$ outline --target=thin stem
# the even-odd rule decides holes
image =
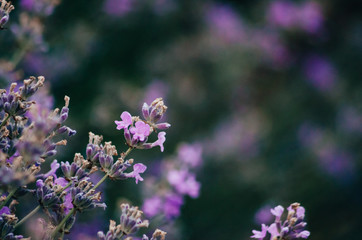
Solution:
[[[71,186],[73,182],[71,180],[68,184],[61,189],[60,188],[59,193],[63,192],[65,190]]]
[[[5,118],[0,125],[0,129],[1,128],[4,126],[5,126],[6,123],[9,119],[11,117],[9,113],[6,118],[5,116]]]
[[[39,205],[23,218],[13,227],[16,228],[19,226],[24,222],[34,215],[37,211],[39,211],[41,207],[39,206],[41,205]]]
[[[109,173],[105,174],[103,178],[91,189],[94,190],[102,183],[107,179],[109,175],[107,174]]]
[[[24,57],[27,52],[28,52],[29,46],[30,46],[29,41],[27,41],[19,48],[20,50],[15,53],[12,57],[12,59],[11,61],[15,70],[16,67],[21,61]]]
[[[52,238],[54,238],[59,231],[61,228],[62,230],[63,225],[65,225],[66,221],[75,213],[76,209],[74,207],[65,217],[61,222],[56,228],[53,232],[52,234]]]
[[[10,192],[9,193],[5,200],[1,203],[0,208],[0,209],[4,207],[6,204],[11,198],[15,193],[17,190],[17,188],[16,188]]]
[[[124,153],[123,157],[125,160],[126,156],[134,149],[131,147],[129,147],[127,151]]]

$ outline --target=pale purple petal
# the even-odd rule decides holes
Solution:
[[[305,208],[301,206],[299,208],[298,206],[296,213],[298,218],[303,219],[305,215]]]
[[[273,209],[271,209],[271,213],[275,216],[276,216],[277,221],[279,221],[280,218],[283,213],[284,209],[280,204],[279,206],[278,206]]]
[[[270,225],[268,229],[268,231],[271,235],[271,239],[276,236],[279,236],[280,235],[278,231],[278,229],[276,223],[274,223]]]
[[[158,133],[158,140],[153,143],[152,143],[151,147],[160,146],[161,152],[165,151],[164,150],[164,148],[163,144],[166,140],[165,136],[166,134],[165,132],[162,132]]]
[[[58,160],[54,160],[51,165],[51,170],[44,174],[43,177],[46,178],[50,176],[56,177],[56,174],[55,174],[57,170],[60,166],[60,164],[56,161]]]
[[[65,187],[68,183],[68,182],[65,178],[61,177],[54,180],[55,185],[56,184],[62,186],[60,187]]]
[[[136,184],[138,184],[138,181],[143,181],[143,179],[140,175],[140,173],[144,173],[147,168],[147,166],[145,166],[145,165],[141,163],[138,163],[133,166],[133,172],[126,174],[127,177],[131,177],[135,178]]]
[[[308,238],[310,236],[310,232],[305,230],[306,231],[303,231],[296,236],[298,237],[307,239],[305,238]]]
[[[121,116],[122,121],[115,121],[118,130],[125,129],[132,124],[132,117],[130,113],[126,111],[125,111],[121,114],[120,118]]]
[[[254,235],[250,237],[252,238],[256,238],[261,239],[265,237],[267,232],[268,228],[265,224],[262,224],[262,231],[252,230],[252,231]]]
[[[133,139],[135,140],[144,141],[146,137],[148,137],[150,133],[150,126],[142,121],[138,121],[135,123],[135,127],[130,128],[130,132],[133,134]]]

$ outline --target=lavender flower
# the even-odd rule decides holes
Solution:
[[[127,204],[123,204],[121,205],[122,213],[120,219],[120,224],[116,226],[116,222],[112,220],[110,221],[109,230],[105,235],[102,231],[98,232],[98,239],[101,240],[113,240],[120,239],[122,236],[131,234],[137,232],[140,228],[144,227],[148,227],[149,223],[148,220],[143,220],[141,219],[142,215],[142,211],[138,210],[138,208],[136,207],[131,207]]]
[[[138,181],[143,181],[143,179],[140,175],[140,173],[144,173],[147,168],[146,166],[140,163],[136,164],[134,164],[133,167],[134,170],[130,173],[125,174],[126,177],[130,177],[135,178],[136,182],[137,185],[138,183]]]
[[[272,209],[271,208],[271,213],[276,217],[274,223],[269,226],[262,224],[262,231],[258,231],[254,230],[252,231],[254,235],[251,236],[251,238],[255,238],[261,240],[266,237],[267,231],[271,235],[270,239],[274,240],[275,239],[286,239],[290,240],[295,239],[304,239],[309,238],[310,232],[304,229],[307,223],[303,222],[305,215],[305,209],[298,203],[292,203],[288,208],[288,213],[285,221],[280,221],[284,211],[284,208],[280,205]]]
[[[121,116],[122,121],[115,121],[115,122],[117,126],[117,130],[125,129],[129,127],[133,123],[131,114],[129,112],[125,111],[121,114],[120,118]]]
[[[152,102],[150,106],[146,103],[143,104],[142,111],[143,116],[146,120],[142,120],[137,116],[132,117],[129,112],[122,112],[121,117],[122,121],[115,121],[118,130],[124,129],[124,136],[128,145],[132,148],[143,149],[149,149],[160,145],[161,152],[163,152],[164,148],[163,144],[166,139],[165,137],[166,133],[162,132],[158,133],[158,140],[152,143],[148,143],[147,141],[150,134],[158,129],[162,130],[167,129],[171,126],[169,123],[158,123],[165,113],[167,109],[163,102],[162,98],[157,98]],[[134,121],[135,123],[133,127]]]
[[[9,18],[9,15],[12,10],[14,10],[14,6],[10,4],[12,3],[4,0],[1,0],[0,11],[0,29],[4,29],[4,25],[8,22]]]
[[[167,233],[159,229],[156,229],[153,234],[151,238],[152,239],[150,239],[145,235],[143,235],[142,240],[160,240],[165,240],[165,237]]]

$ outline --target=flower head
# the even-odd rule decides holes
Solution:
[[[149,136],[150,132],[150,126],[142,121],[138,121],[135,123],[135,127],[131,127],[130,130],[130,131],[133,135],[133,139],[136,140],[143,141]]]
[[[117,130],[125,129],[132,124],[132,117],[130,113],[126,111],[125,111],[121,114],[120,118],[121,116],[122,121],[117,121],[116,119],[115,123],[117,126]]]
[[[134,164],[133,169],[134,170],[130,173],[124,174],[128,177],[131,177],[135,178],[136,182],[137,185],[138,183],[138,181],[143,181],[143,179],[140,175],[140,173],[144,173],[147,168],[147,166],[145,166],[145,165],[141,163],[136,163],[138,164]]]

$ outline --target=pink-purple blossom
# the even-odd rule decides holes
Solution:
[[[148,217],[152,217],[156,215],[161,211],[162,203],[161,198],[158,196],[153,196],[153,197],[146,199],[145,200],[142,209],[144,212]]]
[[[165,151],[164,150],[164,148],[163,144],[166,140],[165,136],[166,134],[166,132],[159,132],[158,135],[158,140],[153,143],[152,143],[151,147],[160,146],[161,152]]]
[[[272,209],[271,208],[271,212],[275,217],[276,215],[276,221],[279,221],[281,216],[282,216],[283,212],[284,212],[284,208],[280,205],[276,207]]]
[[[56,161],[58,160],[53,160],[53,162],[51,164],[51,170],[47,172],[47,173],[42,176],[45,178],[46,178],[50,176],[52,176],[56,178],[56,174],[55,174],[57,170],[60,166],[60,164]]]
[[[138,121],[135,123],[135,127],[131,127],[130,130],[130,131],[133,135],[133,139],[136,140],[143,141],[149,136],[150,132],[150,126],[142,121]]]
[[[178,151],[178,157],[179,159],[192,167],[195,167],[200,165],[202,161],[202,148],[201,144],[183,144],[179,146]]]
[[[194,198],[198,197],[200,189],[200,183],[196,181],[195,175],[191,173],[190,173],[186,170],[173,170],[168,173],[168,180],[171,185],[176,189],[178,193],[182,194],[186,194]]]
[[[117,126],[117,130],[125,129],[129,127],[132,123],[132,117],[130,113],[126,111],[125,111],[121,114],[120,118],[121,116],[122,121],[117,121],[116,119],[115,123]]]
[[[141,163],[138,163],[133,165],[133,171],[130,173],[126,174],[127,177],[130,177],[135,178],[136,184],[138,184],[138,181],[142,181],[144,180],[140,175],[140,173],[144,173],[146,171],[147,167],[146,165],[145,167],[145,165]]]
[[[261,231],[253,230],[252,231],[252,232],[254,235],[250,237],[253,238],[263,239],[266,235],[268,228],[265,224],[262,224],[262,229]]]

